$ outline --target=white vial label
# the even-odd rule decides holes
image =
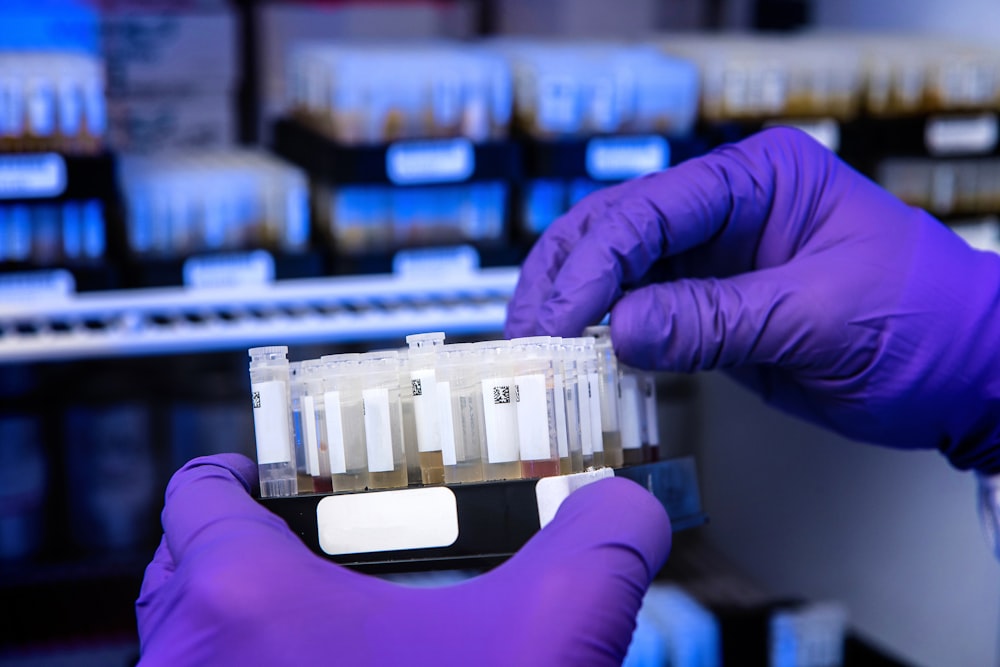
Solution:
[[[438,381],[436,385],[437,394],[440,400],[437,401],[439,430],[443,465],[457,465],[457,459],[456,444],[454,434],[453,415],[451,397],[450,383],[445,381]]]
[[[394,467],[392,444],[391,419],[389,405],[388,390],[380,388],[363,390],[363,397],[364,419],[369,472],[391,472]]]
[[[586,377],[580,376],[577,381],[577,396],[580,406],[580,426],[582,451],[584,456],[591,456],[593,453],[593,446],[591,420],[592,422],[589,394],[589,386]]]
[[[306,452],[307,473],[311,476],[316,476],[320,475],[319,456],[319,443],[317,438],[315,399],[308,395],[302,397],[302,410],[303,442]]]
[[[258,462],[261,465],[290,462],[292,449],[290,438],[287,391],[285,382],[279,380],[252,384],[251,388]]]
[[[548,460],[552,458],[550,447],[550,434],[547,409],[545,378],[544,374],[518,375],[515,380],[515,392],[520,456],[522,460]]]
[[[599,379],[597,372],[592,372],[587,375],[587,380],[588,388],[587,395],[590,405],[591,435],[593,452],[603,452],[603,437],[602,432],[603,428],[601,408]]]
[[[559,458],[566,458],[569,456],[567,418],[565,388],[561,374],[557,374],[554,379],[555,414],[556,430]]]
[[[652,446],[659,445],[658,415],[655,382],[652,378],[645,378],[643,384],[643,397],[645,412],[645,442]]]
[[[331,391],[324,394],[324,404],[325,408],[328,452],[331,474],[339,474],[346,473],[346,457],[340,400],[340,395],[338,391]]]
[[[411,376],[415,422],[417,434],[418,451],[423,452],[442,451],[439,423],[438,393],[435,372],[432,368],[413,372]]]
[[[641,418],[640,413],[641,408],[636,375],[628,373],[621,376],[620,387],[620,411],[621,421],[620,428],[622,445],[623,449],[640,449],[642,442]]]
[[[518,427],[516,405],[513,401],[512,382],[510,378],[494,378],[482,380],[483,409],[486,435],[487,453],[489,463],[503,463],[518,461]]]

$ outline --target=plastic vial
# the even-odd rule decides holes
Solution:
[[[556,383],[554,378],[552,340],[548,335],[513,339],[510,344],[514,359],[514,401],[516,406],[518,435],[522,477],[529,478],[560,475],[560,461],[564,452],[567,470],[569,466],[568,446],[562,452],[557,435],[557,410],[560,405],[564,408],[564,401],[558,404],[556,400]],[[563,412],[563,421],[565,427],[565,412]]]
[[[294,462],[289,387],[290,380],[286,346],[250,348],[250,375],[261,498],[292,496],[297,493],[296,470]]]
[[[324,365],[320,359],[305,360],[300,367],[300,373],[303,390],[300,400],[301,404],[301,420],[309,474],[312,479],[313,492],[326,493],[332,491],[326,429],[323,380]]]
[[[333,491],[362,491],[368,487],[369,478],[363,417],[361,379],[359,372],[359,354],[348,354],[325,356],[320,359],[323,364],[323,403],[328,457]]]
[[[485,425],[483,419],[482,387],[477,366],[480,354],[471,343],[445,345],[438,353],[437,371],[437,388],[442,428],[442,454],[444,481],[450,484],[482,481],[484,477],[483,464],[485,441]]]
[[[312,468],[307,454],[302,415],[302,397],[304,386],[301,377],[301,362],[291,362],[289,367],[290,381],[290,401],[292,417],[293,439],[293,445],[297,475],[298,493],[310,493],[314,491],[313,484]]]
[[[658,408],[656,388],[656,376],[651,373],[640,373],[639,378],[640,386],[644,407],[644,419],[643,444],[648,450],[648,460],[654,462],[660,460],[660,446],[659,431]]]
[[[603,467],[605,463],[603,444],[599,379],[594,339],[590,337],[572,338],[577,365],[578,394],[580,399],[581,429],[581,439],[583,443],[584,460],[588,455],[588,448],[586,441],[590,441],[589,452],[594,467]]]
[[[581,472],[588,466],[592,466],[592,450],[588,441],[589,460],[584,463],[578,377],[572,341],[567,340],[561,340],[555,347],[557,362],[562,374],[563,388],[566,416],[566,425],[570,464],[570,472]]]
[[[612,467],[621,467],[623,463],[619,414],[619,403],[618,398],[620,391],[618,366],[610,338],[610,328],[606,326],[593,326],[585,329],[584,334],[594,338],[597,358],[597,370],[599,378],[603,448],[605,465]]]
[[[411,388],[416,426],[417,445],[422,483],[427,484],[439,484],[444,482],[444,473],[442,455],[442,430],[452,428],[451,421],[443,422],[439,403],[444,402],[450,403],[450,397],[448,393],[438,391],[436,369],[438,353],[443,346],[445,335],[441,332],[408,335],[405,340],[409,346],[409,362],[410,376],[408,380]]]
[[[484,480],[513,479],[521,478],[518,423],[514,391],[514,382],[509,341],[501,340],[475,344],[480,355],[479,362],[482,368],[481,383],[482,409],[486,450],[483,463]]]
[[[399,350],[399,373],[398,384],[400,401],[403,444],[407,462],[407,481],[409,486],[419,486],[422,482],[422,478],[417,445],[417,429],[409,367],[408,350]]]
[[[638,375],[629,368],[623,367],[620,377],[619,409],[623,457],[624,465],[636,465],[645,462],[648,457],[643,448],[643,420],[644,404],[640,393]]]
[[[360,371],[362,383],[362,418],[364,427],[369,476],[369,489],[405,488],[408,483],[406,458],[404,449],[399,384],[399,354],[393,350],[362,354],[360,358]]]

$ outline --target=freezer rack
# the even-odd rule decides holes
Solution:
[[[334,561],[361,571],[374,573],[442,569],[487,568],[502,562],[527,542],[554,513],[554,506],[575,488],[610,475],[632,479],[649,490],[667,510],[674,532],[699,526],[707,520],[702,508],[694,457],[680,457],[654,463],[547,478],[420,487],[396,490],[338,494],[314,494],[260,500],[262,505],[282,518],[311,550]],[[401,520],[395,510],[408,507],[413,516]],[[426,503],[420,495],[437,497]],[[378,544],[391,544],[390,548],[378,549]],[[351,550],[359,544],[366,550]]]
[[[253,286],[186,288],[179,287],[124,290],[75,294],[70,290],[26,285],[6,296],[0,284],[0,363],[173,354],[237,349],[268,344],[348,343],[399,338],[415,331],[441,330],[451,335],[494,333],[502,330],[508,301],[517,282],[518,268],[474,269],[445,281],[439,273],[338,277],[291,280]],[[55,284],[66,275],[53,272]]]

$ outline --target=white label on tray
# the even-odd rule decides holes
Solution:
[[[954,117],[938,117],[929,119],[925,126],[925,142],[928,150],[932,155],[965,154],[980,154],[992,152],[998,145],[998,120],[996,114],[988,113],[976,116]]]
[[[328,455],[330,464],[331,474],[337,474],[346,473],[346,458],[339,391],[331,391],[324,394],[324,401],[328,448]]]
[[[482,380],[482,392],[488,463],[504,463],[517,461],[519,456],[517,411],[513,393],[513,383],[511,378],[493,378]]]
[[[286,382],[279,380],[251,384],[251,389],[258,462],[261,465],[290,462],[292,449],[290,438],[288,406]]]
[[[364,420],[369,472],[391,472],[394,467],[390,407],[387,389],[375,388],[363,391]]]
[[[334,555],[442,547],[451,546],[459,536],[456,498],[453,491],[445,486],[423,488],[326,496],[316,505],[319,545],[327,555]]]
[[[38,154],[14,155],[0,155],[0,199],[54,197],[63,193],[67,183],[65,162],[62,157],[54,153],[42,153]]]
[[[386,153],[386,170],[388,178],[393,184],[400,185],[459,182],[469,179],[475,170],[475,157],[472,143],[465,139],[449,139],[451,140],[397,142],[389,146]]]
[[[319,456],[319,442],[317,437],[315,399],[308,395],[302,397],[302,408],[301,415],[303,431],[303,444],[306,450],[307,473],[311,476],[316,476],[320,475]]]
[[[670,149],[667,140],[659,136],[596,137],[590,140],[587,145],[585,161],[587,172],[594,180],[625,180],[664,169],[669,165]]]
[[[540,525],[543,529],[555,516],[562,502],[575,490],[591,483],[614,476],[613,469],[605,467],[596,470],[568,475],[563,475],[541,478],[536,485],[536,499],[538,508]]]
[[[514,390],[517,415],[518,436],[521,460],[552,460],[552,453],[550,447],[550,426],[548,420],[545,377],[542,373],[516,376]]]

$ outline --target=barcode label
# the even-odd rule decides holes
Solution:
[[[550,426],[548,417],[545,376],[541,374],[520,375],[515,379],[518,398],[516,408],[520,454],[521,460],[549,460],[554,458],[550,438]]]
[[[441,441],[439,421],[439,409],[437,405],[438,392],[434,369],[424,369],[411,374],[411,384],[413,388],[415,425],[416,427],[418,452],[430,452],[441,451]]]
[[[497,405],[504,404],[508,404],[511,402],[510,391],[510,386],[497,386],[493,388],[493,403]]]
[[[340,399],[340,394],[337,390],[324,393],[324,405],[326,421],[328,452],[331,474],[340,474],[347,472],[346,457]]]
[[[512,383],[510,378],[482,379],[483,414],[484,418],[488,462],[493,463],[503,463],[517,461],[519,456],[517,411],[515,404],[510,401],[510,388]]]
[[[261,465],[290,462],[292,449],[290,434],[286,383],[279,380],[252,384],[251,388],[254,404],[253,410],[258,462]]]
[[[363,406],[368,466],[369,472],[391,472],[394,467],[391,420],[388,390],[376,388],[363,390]]]

